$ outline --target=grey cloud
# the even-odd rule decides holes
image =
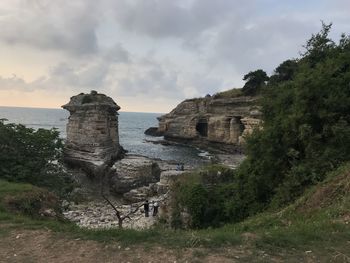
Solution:
[[[63,87],[67,87],[72,88],[77,90],[82,89],[98,89],[103,87],[105,79],[109,69],[110,65],[101,60],[91,61],[90,63],[81,65],[74,65],[74,66],[63,63],[58,64],[57,66],[51,69],[47,82],[56,85]],[[48,86],[47,84],[44,86]]]
[[[310,37],[312,32],[317,32],[319,29],[318,25],[297,20],[290,17],[275,17],[270,19],[264,18],[257,19],[253,22],[244,24],[238,27],[232,25],[228,25],[219,32],[214,44],[214,52],[210,55],[215,59],[221,60],[234,66],[237,70],[243,74],[251,70],[262,68],[270,72],[284,60],[293,57],[298,57],[304,43]]]
[[[117,43],[112,47],[106,50],[103,55],[104,59],[105,59],[108,61],[115,63],[125,63],[129,62],[130,56],[129,52],[119,43]]]
[[[243,18],[246,11],[250,9],[252,1],[233,1],[219,0],[215,1],[209,0],[198,0],[192,1],[193,3],[186,7],[182,6],[179,1],[165,0],[151,0],[145,1],[141,0],[133,1],[119,0],[115,6],[115,17],[120,26],[127,30],[143,34],[147,36],[158,38],[167,37],[174,37],[186,39],[195,37],[201,34],[201,33],[214,27],[225,21],[229,17]]]
[[[163,97],[182,98],[184,95],[181,87],[177,83],[178,74],[176,70],[170,67],[165,67],[155,61],[147,59],[141,59],[132,64],[126,65],[122,68],[118,67],[110,71],[109,83],[116,91],[120,96],[135,96],[142,95],[146,97]]]
[[[67,0],[60,1],[40,0],[25,0],[16,5],[14,1],[14,8],[7,10],[7,15],[2,17],[0,20],[1,33],[0,31],[0,41],[13,45],[19,44],[33,47],[40,49],[68,50],[71,54],[83,54],[95,52],[98,46],[95,30],[98,24],[98,17],[97,6],[91,1],[85,1],[81,0],[72,2]]]

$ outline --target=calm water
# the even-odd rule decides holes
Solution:
[[[163,139],[144,135],[144,131],[151,126],[157,126],[158,123],[156,118],[162,114],[149,113],[120,112],[119,119],[119,125],[120,143],[129,153],[142,155],[154,158],[159,158],[165,160],[172,160],[195,166],[202,163],[206,160],[198,155],[203,155],[203,152],[191,147],[181,146],[165,146],[148,142],[145,140],[152,140]],[[5,118],[14,123],[20,123],[32,128],[44,128],[49,129],[54,127],[59,130],[62,138],[66,138],[66,127],[67,119],[69,115],[68,111],[61,109],[48,109],[28,108],[6,107],[0,107],[0,119]]]

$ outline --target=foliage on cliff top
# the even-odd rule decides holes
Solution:
[[[329,39],[330,25],[323,25],[321,32],[312,36],[305,46],[306,51],[299,60],[288,60],[279,65],[262,91],[263,96],[261,100],[264,124],[263,129],[257,129],[247,138],[246,151],[247,157],[244,161],[232,175],[230,181],[212,188],[208,188],[201,182],[193,183],[184,181],[183,186],[191,195],[178,202],[179,205],[194,202],[202,202],[202,205],[196,205],[201,209],[197,210],[193,206],[189,206],[189,211],[196,212],[194,227],[201,227],[210,225],[209,221],[196,221],[198,215],[204,216],[213,223],[230,221],[237,222],[266,209],[277,208],[292,202],[301,195],[311,186],[325,179],[326,174],[350,159],[350,38],[343,35],[338,44]],[[206,216],[207,208],[216,208],[217,218]],[[200,198],[194,201],[193,194],[198,194]]]
[[[257,69],[259,70],[252,71],[246,74],[243,78],[246,82],[242,89],[243,94],[247,96],[253,96],[259,94],[264,87],[265,87],[267,82],[269,78],[266,73],[266,72],[261,69]]]
[[[274,80],[265,87],[262,103],[264,130],[257,130],[247,140],[247,158],[239,168],[235,178],[242,191],[238,191],[236,195],[237,204],[232,207],[232,215],[243,218],[272,206],[280,206],[294,200],[299,196],[310,186],[324,179],[326,173],[332,170],[350,159],[350,103],[350,37],[343,35],[337,45],[328,36],[330,25],[323,25],[321,32],[312,36],[305,47],[307,52],[295,63],[289,64],[294,70],[288,72],[290,77],[286,79],[276,77],[281,76],[281,65],[287,66],[286,62],[282,63],[276,72]],[[289,71],[291,67],[286,67]]]
[[[3,120],[0,123],[0,179],[3,179],[14,182],[26,182],[35,185],[48,188],[59,194],[63,194],[70,190],[71,183],[59,162],[62,151],[62,141],[59,137],[59,132],[54,129],[49,130],[43,129],[35,130],[20,124],[5,124]]]
[[[242,91],[242,89],[238,89],[234,88],[229,90],[216,93],[212,96],[215,99],[228,98],[232,98],[239,97],[244,95]]]

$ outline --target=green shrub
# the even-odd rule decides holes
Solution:
[[[6,209],[12,212],[19,213],[33,217],[46,216],[50,216],[55,217],[59,215],[60,211],[59,200],[57,196],[50,192],[44,189],[33,187],[31,191],[29,191],[10,196],[5,196],[2,201]]]
[[[232,170],[224,166],[218,165],[206,167],[199,171],[185,174],[180,176],[176,182],[172,186],[173,197],[172,204],[172,220],[171,225],[176,228],[187,226],[194,228],[200,228],[212,226],[218,226],[227,220],[227,219],[224,207],[226,194],[228,193],[227,188],[227,183],[233,179],[233,175]],[[181,215],[184,211],[190,215],[190,222],[185,222]]]
[[[246,140],[245,150],[247,157],[234,173],[225,173],[217,178],[218,167],[202,171],[188,176],[187,181],[179,180],[174,192],[180,196],[177,202],[180,211],[186,206],[191,215],[193,227],[204,227],[210,225],[218,225],[222,222],[237,222],[264,210],[277,208],[292,202],[304,193],[306,189],[324,180],[327,173],[335,169],[350,159],[350,63],[350,37],[343,35],[337,45],[327,37],[331,26],[323,24],[323,29],[317,34],[312,36],[306,45],[306,51],[299,60],[287,60],[277,68],[269,83],[265,84],[267,78],[263,71],[252,72],[244,77],[247,81],[245,90],[250,94],[262,93],[261,103],[263,116],[263,129],[256,129]]]
[[[227,208],[233,218],[241,219],[271,207],[279,207],[291,202],[301,195],[307,188],[323,180],[328,172],[333,170],[350,159],[350,102],[350,65],[350,38],[343,35],[338,45],[328,38],[330,26],[324,25],[321,32],[313,36],[307,43],[306,48],[307,52],[297,61],[282,63],[276,70],[273,80],[263,89],[262,108],[264,124],[262,130],[257,130],[247,139],[246,150],[247,158],[240,166],[237,171],[234,182],[236,190],[229,198],[232,202]]]
[[[54,129],[49,130],[43,129],[35,130],[20,124],[6,124],[0,120],[0,179],[4,179],[13,182],[27,182],[41,187],[45,187],[54,191],[59,194],[64,194],[71,190],[72,186],[72,182],[60,163],[62,148],[62,141],[59,137],[59,132]]]

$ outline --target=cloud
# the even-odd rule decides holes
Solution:
[[[218,32],[215,41],[213,50],[216,50],[211,55],[218,59],[234,65],[236,69],[243,73],[260,68],[264,69],[270,72],[280,63],[289,58],[297,57],[302,49],[302,46],[311,34],[310,32],[317,32],[319,28],[313,24],[298,20],[291,17],[276,17],[272,18],[257,18],[253,22],[245,24],[239,27],[235,27],[231,25],[227,25]]]
[[[269,73],[284,60],[297,56],[306,40],[321,29],[320,19],[334,23],[332,35],[340,35],[341,31],[349,32],[348,14],[349,0],[320,1],[312,0],[306,2],[267,0],[234,1],[222,0],[103,0],[62,0],[58,1],[44,0],[0,0],[0,50],[6,57],[0,67],[7,67],[6,71],[0,72],[0,90],[16,90],[32,92],[37,90],[71,95],[93,89],[113,95],[122,96],[131,100],[135,97],[161,101],[180,101],[185,98],[201,96],[233,87],[242,86],[242,78],[248,71],[262,68]],[[34,77],[30,75],[32,71],[24,69],[27,64],[35,66],[41,64]],[[12,71],[19,76],[4,77]],[[16,54],[9,56],[15,50],[21,50]],[[42,66],[47,62],[46,69]]]
[[[119,43],[116,43],[114,46],[108,49],[104,52],[103,57],[104,59],[109,61],[113,63],[125,63],[129,62],[130,56],[129,52]]]
[[[7,78],[0,76],[0,90],[11,90],[13,89],[25,91],[32,91],[33,89],[33,87],[23,79],[14,75],[11,77]]]
[[[67,51],[73,54],[78,55],[92,53],[98,51],[98,44],[95,31],[98,24],[98,5],[91,1],[78,0],[73,2],[68,0],[57,1],[43,0],[27,0],[23,1],[15,0],[10,4],[6,1],[0,4],[0,41],[12,45],[21,45],[30,46],[38,49],[59,50]]]
[[[209,0],[202,0],[188,1],[185,6],[182,1],[162,0],[147,0],[149,1],[138,0],[134,1],[120,0],[116,2],[114,10],[115,18],[119,25],[126,30],[154,38],[164,38],[173,37],[185,40],[198,36],[204,32],[213,28],[219,25],[229,17],[244,18],[243,14],[250,9],[251,4],[243,1],[233,1],[219,0],[215,1]]]

